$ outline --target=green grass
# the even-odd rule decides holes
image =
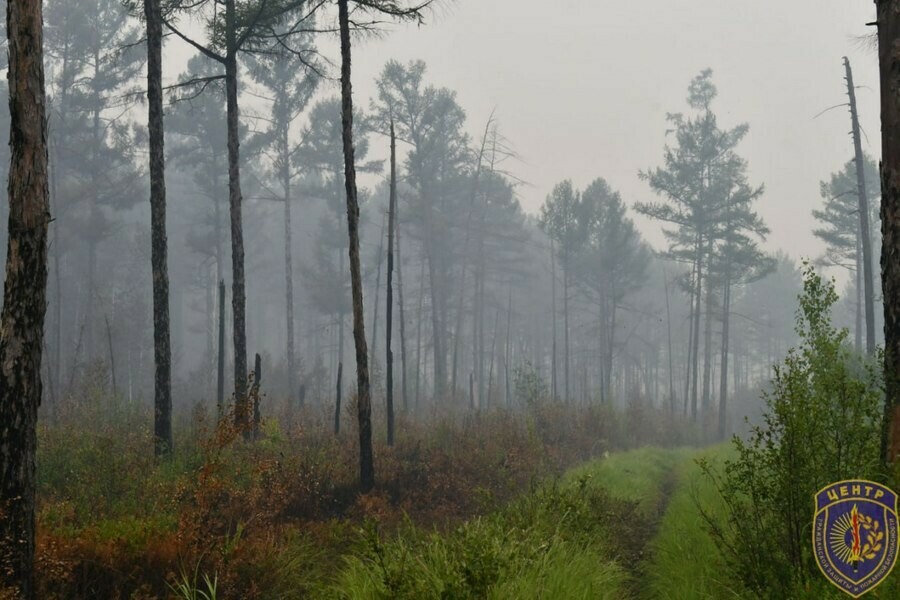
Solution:
[[[689,450],[668,451],[655,448],[645,448],[592,461],[567,473],[560,482],[536,488],[499,512],[469,521],[449,533],[425,532],[410,525],[386,542],[372,529],[367,535],[367,548],[347,559],[340,577],[325,596],[348,599],[508,598],[617,599],[632,597],[635,586],[633,577],[623,565],[634,566],[635,558],[653,527],[670,472],[692,454]]]
[[[377,532],[370,530],[366,549],[347,558],[346,565],[337,582],[326,596],[345,599],[517,598],[623,598],[626,575],[613,561],[609,541],[610,515],[616,514],[616,501],[597,491],[573,485],[564,487],[552,486],[533,491],[501,512],[471,520],[446,534],[427,533],[410,526],[385,543],[380,541]]]
[[[705,478],[695,460],[702,457],[719,466],[731,453],[731,445],[722,445],[709,449],[681,453],[681,461],[676,468],[677,483],[655,538],[650,545],[651,558],[646,567],[644,597],[683,600],[746,598],[729,581],[719,552],[698,509],[698,504],[715,515],[721,515],[724,508],[717,492],[711,482]]]
[[[657,509],[667,474],[690,455],[691,449],[667,450],[654,447],[646,447],[627,452],[611,454],[605,458],[590,462],[567,472],[564,481],[568,483],[585,480],[589,486],[602,488],[613,498],[637,502],[644,515],[650,515]]]

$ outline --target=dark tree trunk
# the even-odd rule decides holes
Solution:
[[[225,412],[224,390],[225,384],[225,356],[226,352],[225,343],[225,282],[221,278],[218,285],[218,345],[217,368],[217,391],[216,396],[217,416],[220,421],[223,417]]]
[[[375,300],[373,320],[372,345],[372,350],[373,354],[377,355],[377,344],[378,322],[380,292],[382,261],[384,253],[384,243],[386,222],[383,215],[382,227],[377,254],[377,258],[375,296]]]
[[[671,328],[671,319],[669,295],[669,281],[666,273],[664,271],[665,296],[667,335],[667,349],[668,367],[669,389],[669,396],[670,414],[674,417],[676,409],[676,403],[674,387],[673,354]]]
[[[47,131],[42,50],[42,3],[25,0],[10,0],[7,5],[8,68],[11,160],[8,182],[9,219],[4,298],[0,323],[0,400],[0,561],[0,585],[25,600],[34,599],[35,497],[35,463],[37,415],[42,393],[41,367],[46,299],[49,208]]]
[[[408,389],[407,352],[405,327],[404,300],[402,271],[402,262],[400,236],[398,208],[395,197],[394,210],[397,264],[398,286],[398,312],[401,355],[401,392],[403,400],[403,406],[404,412],[408,412],[409,408],[408,397]]]
[[[393,369],[392,334],[393,289],[394,241],[396,194],[396,141],[393,121],[391,121],[390,132],[390,184],[388,228],[387,278],[386,285],[386,401],[387,425],[387,442],[389,446],[393,446],[394,440]]]
[[[423,260],[421,268],[419,280],[419,292],[417,318],[416,341],[416,365],[415,388],[415,397],[414,408],[418,411],[420,399],[420,387],[422,363],[421,360],[422,356],[421,349],[422,320],[424,292],[425,270],[425,263]]]
[[[875,351],[874,286],[871,239],[869,228],[869,210],[864,171],[864,159],[861,142],[861,136],[852,71],[848,58],[844,57],[844,62],[852,125],[852,135],[854,144],[860,226],[860,232],[862,239],[866,328],[866,348],[868,356],[873,356]]]
[[[247,358],[245,305],[246,307],[242,215],[242,199],[239,164],[239,128],[237,47],[236,30],[236,11],[235,0],[225,0],[226,40],[225,73],[229,201],[232,249],[232,304],[235,398],[235,424],[248,438],[250,434],[250,410],[247,393]]]
[[[858,228],[856,238],[856,249],[855,272],[856,285],[855,314],[855,332],[854,347],[857,353],[862,353],[862,308],[863,304],[862,291],[863,286],[862,277],[862,257],[861,234]]]
[[[110,372],[110,381],[112,394],[115,396],[118,392],[117,382],[116,378],[115,357],[111,328],[108,315],[105,315],[104,318],[106,329],[109,358]]]
[[[505,399],[506,407],[509,408],[510,404],[510,342],[512,307],[512,287],[510,286],[508,297],[508,304],[506,330],[505,359],[504,357],[505,381]]]
[[[882,459],[892,463],[900,453],[900,56],[896,51],[900,38],[900,0],[876,0],[877,13],[881,94],[882,156],[881,174],[882,196],[881,213],[883,240],[881,262],[884,312],[885,354],[885,383],[886,387],[884,423],[882,441]]]
[[[288,383],[287,404],[287,427],[290,428],[293,422],[294,410],[294,395],[297,391],[296,387],[296,360],[295,353],[293,279],[292,254],[291,179],[289,160],[290,156],[288,141],[288,127],[284,126],[281,132],[281,153],[282,157],[281,174],[284,197],[284,240],[285,262],[285,293],[286,315],[287,359],[287,379]]]
[[[691,414],[692,420],[696,422],[698,417],[698,387],[699,365],[699,341],[700,329],[702,292],[703,290],[701,245],[698,245],[697,271],[696,272],[693,317],[693,331],[692,335],[693,343],[691,361]]]
[[[253,376],[253,380],[252,399],[253,403],[252,408],[253,412],[252,431],[253,440],[258,439],[261,421],[260,402],[262,370],[260,354],[256,353],[255,358]]]
[[[336,436],[340,434],[342,387],[342,377],[343,363],[339,361],[336,380],[336,395],[334,419],[334,433]]]
[[[565,402],[569,402],[570,398],[570,364],[569,323],[569,273],[568,256],[563,267],[563,301],[564,323],[564,373],[565,381],[564,385],[565,395]]]
[[[155,368],[154,387],[154,447],[157,457],[170,452],[172,448],[171,407],[171,361],[167,256],[165,168],[162,77],[162,18],[160,0],[145,0],[144,7],[147,32],[147,76],[151,225],[151,256],[153,291],[154,359]]]
[[[552,306],[551,310],[552,326],[551,376],[552,400],[554,401],[558,400],[557,382],[557,320],[556,297],[556,272],[555,268],[556,260],[553,240],[551,239],[550,243],[551,253],[551,283],[552,293],[551,300]]]
[[[723,441],[728,433],[727,426],[727,385],[729,342],[730,313],[731,293],[731,268],[729,264],[727,267],[725,284],[723,294],[723,310],[722,314],[723,320],[721,351],[720,382],[720,398],[718,414],[718,439]]]
[[[352,132],[353,120],[351,73],[351,47],[348,0],[338,0],[341,47],[341,73],[342,127],[349,242],[349,251],[354,324],[353,330],[356,353],[357,373],[357,399],[360,470],[360,489],[366,493],[374,487],[375,480],[372,439],[368,354],[365,336],[362,287],[359,248],[359,212]]]
[[[708,280],[706,293],[704,315],[704,347],[703,368],[702,391],[702,413],[701,418],[704,420],[708,419],[711,408],[712,352],[712,324],[713,290]]]

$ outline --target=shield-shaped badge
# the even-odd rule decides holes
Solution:
[[[865,480],[849,480],[835,483],[824,488],[815,495],[815,511],[813,533],[813,542],[815,559],[822,573],[835,585],[855,599],[872,590],[888,576],[897,561],[898,534],[897,494],[885,486]]]

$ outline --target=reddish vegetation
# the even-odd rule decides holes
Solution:
[[[170,586],[185,572],[218,576],[218,598],[283,598],[280,586],[289,585],[298,598],[311,589],[328,584],[344,557],[362,542],[361,524],[372,521],[386,534],[409,518],[415,524],[441,528],[503,504],[538,480],[607,450],[652,441],[663,444],[684,442],[676,431],[662,425],[668,418],[653,411],[632,409],[621,415],[605,409],[544,405],[520,414],[492,410],[459,418],[441,417],[422,425],[398,418],[396,447],[385,446],[383,432],[376,430],[376,488],[368,495],[358,495],[355,440],[352,430],[335,439],[310,411],[301,417],[299,426],[286,437],[273,421],[264,428],[264,440],[248,444],[230,427],[205,432],[200,420],[176,429],[176,462],[158,467],[152,463],[152,438],[138,424],[146,415],[99,409],[75,420],[67,417],[41,431],[38,552],[40,598],[151,598],[171,596]]]

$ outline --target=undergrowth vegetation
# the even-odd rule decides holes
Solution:
[[[519,596],[527,578],[565,568],[569,574],[548,587],[570,585],[573,578],[595,588],[622,576],[617,568],[593,568],[611,551],[606,545],[594,546],[578,528],[608,526],[606,512],[612,497],[592,505],[594,493],[549,488],[500,517],[498,511],[523,492],[589,458],[642,443],[681,444],[693,441],[693,432],[652,409],[636,406],[620,413],[599,406],[581,407],[535,402],[522,412],[485,411],[464,417],[446,415],[415,421],[398,418],[396,447],[376,444],[378,486],[368,495],[358,495],[354,431],[331,436],[315,409],[308,409],[288,432],[274,419],[264,423],[262,439],[248,444],[231,426],[216,426],[198,412],[177,422],[174,458],[155,464],[147,410],[93,388],[76,397],[44,421],[39,431],[37,575],[40,598],[298,598],[339,595],[342,584],[396,592],[393,572],[412,555],[407,543],[426,553],[416,560],[424,566],[431,560],[442,581],[465,597],[468,592],[511,586],[501,597]],[[380,580],[363,577],[380,547],[392,561]],[[403,537],[416,527],[452,534],[441,544]],[[544,527],[531,528],[530,519],[544,518]],[[455,562],[439,567],[441,552]],[[400,588],[412,598],[419,588]],[[572,513],[560,519],[559,508]]]

